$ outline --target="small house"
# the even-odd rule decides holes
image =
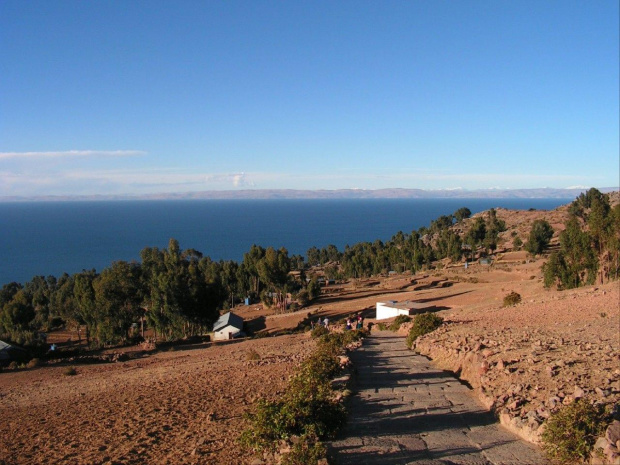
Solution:
[[[226,340],[241,336],[244,322],[243,318],[231,312],[228,312],[220,317],[215,323],[213,327],[214,336],[213,337],[214,340]]]
[[[409,301],[398,302],[396,301],[389,301],[385,302],[376,302],[376,319],[379,320],[393,318],[402,315],[410,316],[411,315],[424,312],[426,308],[423,304]]]

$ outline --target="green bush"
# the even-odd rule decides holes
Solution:
[[[522,299],[520,294],[519,294],[514,291],[504,297],[503,302],[503,306],[506,307],[512,306],[517,304],[521,302]]]
[[[245,416],[250,425],[240,436],[241,445],[254,450],[274,450],[280,440],[289,440],[293,435],[308,439],[296,445],[287,459],[292,464],[311,463],[315,456],[322,458],[324,454],[321,443],[313,442],[308,438],[332,438],[346,422],[346,411],[342,403],[335,401],[330,381],[340,370],[340,364],[337,355],[344,352],[344,347],[350,342],[363,337],[364,331],[350,331],[339,333],[325,331],[318,339],[316,348],[309,358],[302,363],[290,380],[281,399],[274,402],[260,400],[255,411]],[[321,327],[314,329],[318,333]]]
[[[388,329],[392,331],[398,331],[398,330],[403,323],[410,322],[411,320],[410,316],[404,315],[398,315],[393,322],[389,325]]]
[[[320,460],[326,458],[327,454],[326,448],[321,442],[317,440],[316,436],[308,435],[304,435],[300,439],[292,448],[290,453],[286,454],[282,459],[281,465],[300,465],[315,464]]]
[[[378,330],[383,331],[387,329],[386,323],[380,322],[376,324]]]
[[[561,463],[576,463],[588,460],[596,439],[604,433],[606,425],[606,415],[602,406],[594,406],[585,400],[579,399],[561,409],[550,417],[545,424],[545,428],[542,434],[543,449],[550,458]]]
[[[407,336],[406,341],[407,347],[410,348],[413,346],[413,342],[419,337],[429,333],[440,327],[443,322],[443,318],[438,316],[433,313],[428,312],[426,313],[417,315],[414,320],[413,325]]]
[[[316,338],[329,334],[329,330],[323,326],[322,325],[318,325],[313,328],[313,329],[311,334],[312,338]]]

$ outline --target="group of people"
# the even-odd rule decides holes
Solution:
[[[346,321],[346,330],[350,330],[354,329],[359,330],[363,328],[363,324],[364,320],[363,316],[359,313],[354,317],[348,317]],[[355,328],[353,328],[354,323],[355,324]]]
[[[351,316],[347,318],[346,323],[346,330],[352,330],[354,329],[359,330],[363,328],[364,320],[363,316],[359,312],[355,316]],[[311,325],[312,329],[313,329],[319,326],[323,326],[327,329],[329,329],[329,320],[326,316],[323,320],[319,316],[316,322],[311,321]]]

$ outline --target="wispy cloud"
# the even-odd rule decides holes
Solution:
[[[0,152],[0,159],[23,159],[46,158],[63,158],[86,157],[128,157],[145,155],[148,152],[136,150],[116,150],[112,151],[100,150],[71,150],[67,151],[56,151],[34,152]]]

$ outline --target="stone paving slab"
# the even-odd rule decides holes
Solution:
[[[328,444],[330,454],[337,465],[397,465],[406,464],[429,465],[537,465],[548,463],[536,447],[519,439],[496,422],[492,415],[478,402],[469,389],[450,374],[432,367],[427,359],[406,349],[404,339],[390,332],[373,331],[373,335],[366,340],[363,346],[350,355],[357,371],[356,394],[350,399],[348,423],[338,439]]]

